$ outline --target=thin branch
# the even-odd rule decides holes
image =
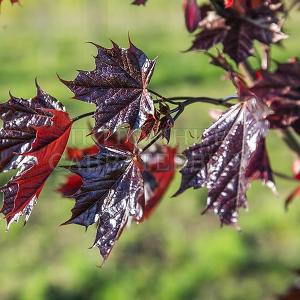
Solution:
[[[177,105],[177,107],[171,110],[170,109],[170,114],[176,113],[176,114],[173,118],[174,122],[177,120],[187,106],[196,103],[208,103],[216,105],[221,105],[226,107],[230,107],[233,105],[227,102],[234,99],[238,99],[238,97],[236,96],[231,96],[224,98],[217,99],[208,97],[189,97],[183,96],[173,97],[167,98],[154,91],[150,90],[149,91],[149,92],[162,99],[154,100],[154,103],[158,103],[165,102],[170,103],[174,105]],[[156,136],[155,136],[153,140],[143,148],[142,152],[146,151],[149,148],[162,137],[163,133],[161,132]]]
[[[86,113],[82,115],[80,115],[72,119],[72,121],[73,123],[87,117],[94,115],[95,112],[94,111],[92,112]]]
[[[170,97],[168,98],[164,97],[160,99],[156,100],[154,100],[154,103],[159,103],[164,102],[169,103],[175,105],[179,105],[179,103],[191,102],[194,103],[207,103],[217,105],[222,105],[226,107],[230,107],[232,105],[226,102],[237,99],[239,98],[236,96],[230,96],[225,98],[221,98],[217,99],[218,98],[204,97],[198,97],[182,96],[178,96],[176,97]]]
[[[150,89],[147,90],[154,95],[155,95],[160,98],[163,99],[165,99],[165,97],[154,91]]]

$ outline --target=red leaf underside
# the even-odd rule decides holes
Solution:
[[[71,122],[68,116],[65,112],[52,110],[47,111],[53,115],[52,121],[54,126],[36,127],[36,137],[32,145],[32,149],[28,152],[21,155],[28,158],[23,169],[2,188],[4,195],[4,204],[1,212],[5,214],[8,224],[20,217],[20,215],[25,215],[25,220],[27,221],[30,215],[31,211],[41,192],[47,179],[57,165],[65,149],[69,136],[71,128]]]
[[[37,96],[28,100],[13,97],[7,102],[0,105],[0,117],[3,121],[3,127],[0,131],[0,155],[1,171],[5,171],[13,169],[19,169],[17,175],[10,179],[8,183],[1,189],[4,194],[3,206],[1,211],[5,216],[9,226],[13,220],[18,220],[21,215],[25,215],[25,221],[27,221],[35,203],[44,186],[46,180],[56,166],[64,151],[69,136],[72,123],[62,104],[42,90],[37,85]]]

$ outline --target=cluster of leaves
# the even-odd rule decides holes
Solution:
[[[191,188],[208,188],[207,205],[203,212],[212,211],[217,214],[222,224],[238,227],[238,210],[247,207],[246,191],[254,180],[260,180],[274,191],[276,190],[266,144],[267,135],[270,129],[280,130],[290,148],[299,156],[299,146],[294,135],[300,134],[300,79],[300,63],[296,58],[284,64],[277,63],[275,70],[271,68],[270,45],[286,37],[280,31],[282,24],[279,15],[284,13],[283,5],[278,1],[251,1],[221,2],[214,0],[209,5],[199,6],[195,0],[184,0],[183,5],[187,29],[191,32],[198,31],[191,50],[206,50],[219,43],[223,44],[224,53],[210,54],[212,64],[225,70],[236,89],[236,96],[215,99],[206,97],[165,97],[148,88],[157,61],[150,59],[129,40],[129,48],[121,48],[115,43],[108,49],[96,44],[95,69],[91,71],[80,71],[73,81],[60,80],[74,93],[74,99],[94,104],[95,111],[71,119],[63,106],[58,100],[44,92],[37,84],[37,95],[31,99],[17,98],[11,95],[9,100],[0,106],[0,117],[4,123],[0,133],[0,170],[4,172],[13,169],[18,171],[2,189],[4,202],[1,212],[5,215],[8,226],[22,216],[27,221],[46,181],[58,164],[65,151],[73,165],[64,167],[72,172],[58,191],[64,196],[73,198],[75,202],[71,217],[63,224],[76,224],[86,227],[96,223],[97,230],[94,246],[99,248],[101,256],[106,260],[126,224],[132,221],[140,223],[150,216],[164,195],[174,176],[177,163],[182,165],[182,158],[177,153],[177,148],[155,144],[160,138],[170,142],[172,126],[188,105],[199,102],[205,102],[226,107],[211,126],[205,130],[200,142],[183,151],[185,162],[181,170],[182,182],[176,196]],[[93,116],[95,123],[91,129],[94,145],[88,148],[68,148],[67,144],[73,123],[87,116]],[[248,57],[253,53],[253,40],[261,42],[263,46],[260,69],[255,69],[249,64]],[[300,193],[298,187],[288,199],[287,204]],[[133,1],[138,6],[147,1]],[[226,55],[233,60],[233,65],[227,60]],[[299,179],[299,164],[295,176]],[[125,127],[125,134],[120,131]],[[238,100],[233,104],[230,100]]]
[[[199,5],[196,0],[183,0],[183,6],[186,28],[191,33],[196,33],[194,42],[188,51],[195,50],[205,51],[212,59],[213,64],[224,69],[229,75],[238,92],[240,103],[234,106],[220,116],[216,123],[204,132],[201,143],[195,145],[183,152],[187,158],[187,162],[182,170],[182,183],[177,195],[189,188],[197,188],[206,187],[208,191],[207,207],[204,212],[210,209],[214,210],[220,217],[222,224],[236,225],[238,208],[247,206],[245,193],[252,180],[260,179],[275,192],[275,185],[266,148],[265,137],[269,129],[280,129],[285,136],[285,140],[296,155],[296,165],[299,154],[299,147],[295,138],[289,133],[290,128],[299,135],[300,101],[299,89],[300,67],[298,59],[292,59],[286,63],[276,63],[275,71],[271,66],[270,47],[274,44],[279,44],[287,37],[283,32],[284,17],[288,15],[289,9],[280,1],[275,0],[265,1],[227,1],[211,0],[209,4]],[[250,56],[256,56],[261,62],[261,69],[254,69],[248,60]],[[206,51],[219,44],[223,44],[223,51],[216,56]],[[262,44],[262,58],[254,50],[254,40]],[[299,189],[295,189],[285,202],[289,204],[293,198],[299,194]],[[226,59],[226,55],[233,60],[236,67],[232,66]],[[240,72],[245,69],[244,77]]]
[[[63,81],[74,93],[76,99],[96,104],[96,110],[93,114],[95,119],[95,125],[92,131],[96,145],[86,149],[66,148],[72,125],[76,118],[71,120],[62,104],[46,93],[37,84],[37,96],[31,99],[22,99],[11,96],[8,102],[0,105],[0,116],[3,122],[3,127],[0,132],[0,161],[1,171],[19,169],[18,173],[2,189],[4,196],[4,204],[1,211],[5,216],[9,227],[13,221],[17,221],[23,215],[27,221],[47,179],[57,165],[65,150],[69,160],[76,161],[75,165],[67,167],[74,175],[69,176],[66,182],[59,190],[65,196],[75,198],[75,203],[71,218],[63,224],[75,223],[87,227],[95,223],[97,224],[97,235],[94,245],[99,247],[102,257],[106,259],[127,222],[133,220],[140,223],[150,215],[165,193],[175,173],[176,148],[154,145],[142,152],[137,143],[146,139],[154,131],[167,132],[170,126],[165,120],[171,117],[166,105],[159,103],[159,109],[155,108],[152,98],[147,88],[156,62],[148,59],[145,54],[131,43],[129,49],[122,49],[115,42],[110,50],[97,45],[96,69],[90,72],[80,71],[75,81]],[[128,124],[128,131],[124,138],[116,130],[124,124]],[[133,132],[140,128],[140,135],[138,142],[134,141]]]
[[[230,56],[236,63],[242,63],[246,61],[249,56],[254,55],[254,39],[265,45],[270,45],[278,42],[287,37],[281,30],[283,23],[281,16],[285,12],[281,2],[276,0],[260,1],[251,1],[241,0],[237,1],[229,0],[224,2],[220,0],[212,0],[211,4],[199,6],[195,1],[189,1],[185,8],[187,24],[187,29],[191,32],[196,32],[195,40],[189,50],[208,50],[218,44],[222,44],[224,52]]]

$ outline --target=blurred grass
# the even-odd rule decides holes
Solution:
[[[220,230],[217,218],[211,215],[199,216],[205,202],[206,190],[189,191],[177,198],[170,198],[180,183],[179,174],[160,207],[150,220],[139,226],[133,226],[125,231],[105,266],[99,270],[100,260],[97,250],[87,250],[94,240],[95,228],[90,228],[87,233],[79,226],[57,227],[70,216],[72,202],[57,195],[54,191],[62,181],[66,172],[58,169],[49,180],[27,226],[13,225],[9,233],[5,233],[5,221],[1,222],[0,247],[1,266],[0,273],[0,299],[33,300],[122,299],[168,299],[243,300],[272,299],[272,295],[282,292],[293,280],[290,270],[300,267],[300,216],[300,204],[295,202],[288,213],[283,212],[283,200],[295,184],[277,179],[280,196],[275,198],[267,188],[256,182],[248,193],[251,213],[241,212],[242,233],[228,228]],[[135,45],[141,48],[152,58],[158,56],[158,64],[150,87],[165,95],[203,95],[220,97],[230,95],[235,91],[229,82],[222,80],[222,72],[209,64],[206,56],[200,53],[181,54],[190,44],[191,39],[184,28],[180,1],[165,1],[151,0],[146,8],[129,6],[130,0],[63,0],[59,1],[41,0],[24,0],[22,8],[4,3],[0,17],[1,48],[0,53],[0,97],[3,102],[8,98],[8,91],[17,96],[30,97],[35,93],[34,80],[36,76],[41,86],[63,102],[72,116],[91,110],[91,106],[71,99],[71,93],[57,80],[56,73],[65,79],[72,79],[76,74],[76,69],[92,69],[93,63],[94,47],[84,42],[90,41],[109,46],[109,38],[126,47],[128,31]],[[211,123],[208,113],[209,105],[195,105],[186,112],[178,122],[177,129],[179,135],[186,128],[197,129],[198,134]],[[272,132],[268,141],[273,168],[289,174],[293,158],[276,134]],[[275,48],[274,55],[277,60],[285,60],[289,57],[299,55],[300,46],[298,37],[299,15],[294,15],[286,26],[291,38],[285,42],[285,48]],[[73,132],[70,145],[85,145],[90,142],[85,136],[86,121],[81,121]],[[194,142],[191,137],[182,137],[176,141],[182,149]],[[6,175],[1,175],[1,183],[5,183]]]

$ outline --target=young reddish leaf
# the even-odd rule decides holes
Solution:
[[[1,211],[5,216],[9,226],[12,221],[18,220],[21,215],[25,215],[25,221],[27,221],[40,193],[42,190],[47,179],[58,163],[65,149],[69,136],[72,123],[62,104],[47,94],[37,87],[37,96],[31,100],[26,100],[13,97],[6,103],[0,105],[0,115],[3,122],[3,128],[0,133],[2,138],[0,142],[0,147],[1,166],[2,170],[6,170],[14,168],[20,168],[18,174],[11,179],[2,189],[4,196],[4,203]]]
[[[167,143],[169,143],[171,135],[171,128],[175,127],[174,126],[174,121],[172,116],[171,113],[170,107],[166,104],[160,103],[159,108],[159,113],[162,115],[164,115],[160,118],[159,123],[158,132],[161,132],[162,136],[162,137],[166,139]]]
[[[141,128],[141,131],[140,136],[138,142],[140,142],[145,139],[149,137],[149,136],[153,131],[154,135],[159,129],[159,122],[160,116],[157,110],[155,110],[155,114],[153,115],[149,115],[149,116],[144,124]]]
[[[155,65],[155,60],[149,60],[143,52],[137,48],[130,42],[130,47],[126,49],[121,48],[113,42],[113,46],[110,50],[97,45],[98,53],[96,57],[96,69],[93,71],[79,71],[78,75],[74,81],[63,81],[75,95],[76,99],[96,104],[96,111],[94,116],[96,121],[94,131],[98,132],[106,129],[110,131],[115,132],[117,128],[128,123],[131,131],[142,127],[149,116],[154,114],[154,106],[150,94],[147,89],[148,84],[151,78]]]
[[[137,221],[141,220],[143,215],[144,201],[143,179],[142,175],[141,164],[138,157],[131,152],[109,148],[102,148],[97,155],[84,157],[78,164],[68,168],[73,172],[81,177],[83,182],[80,189],[73,195],[76,202],[75,206],[72,210],[72,217],[64,224],[78,224],[87,227],[97,222],[97,233],[94,245],[98,247],[104,260],[106,260],[114,245],[121,233],[129,218],[133,218]]]
[[[300,196],[300,185],[299,185],[292,191],[285,201],[285,208],[288,209],[288,207],[295,198]],[[296,159],[293,164],[292,170],[293,172],[294,178],[300,181],[300,159]]]
[[[144,180],[145,196],[145,200],[144,219],[149,218],[161,200],[168,188],[175,175],[176,168],[175,157],[176,159],[177,148],[173,148],[166,146],[156,146],[155,148],[151,149],[141,156],[145,164],[145,169],[143,173]]]
[[[268,108],[254,96],[249,96],[241,103],[235,105],[223,114],[217,122],[204,132],[201,143],[187,149],[184,153],[188,159],[185,166],[181,171],[182,175],[182,184],[177,194],[182,192],[191,187],[195,188],[208,187],[208,194],[207,207],[205,211],[213,209],[215,213],[219,215],[222,224],[237,225],[237,210],[242,207],[247,207],[246,193],[250,180],[247,176],[247,170],[251,161],[257,158],[260,153],[257,149],[267,133],[268,127],[268,123],[265,119],[269,112]]]
[[[148,0],[135,0],[131,3],[134,5],[145,5],[147,1]]]
[[[186,28],[187,28],[189,32],[193,32],[196,30],[201,19],[201,14],[200,9],[197,3],[197,0],[183,0],[183,6],[185,17]]]
[[[170,115],[172,114],[166,114],[165,116],[161,118],[160,122],[159,131],[163,132],[162,133],[162,137],[166,139],[167,143],[169,143],[171,135],[171,128],[175,127],[174,126],[174,121],[172,116]]]

